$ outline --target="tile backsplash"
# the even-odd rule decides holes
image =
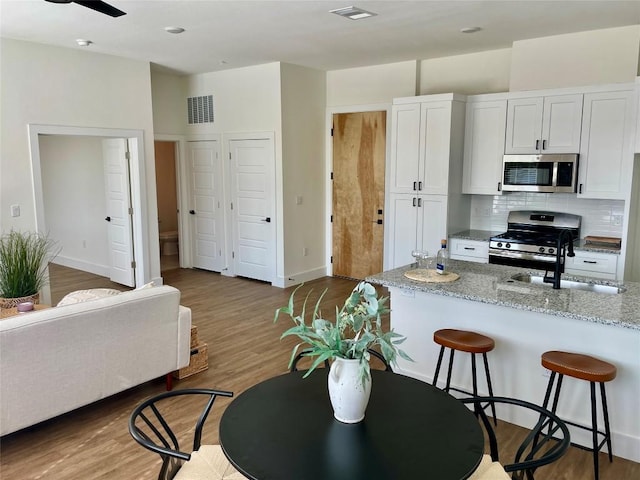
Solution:
[[[497,231],[501,232],[507,230],[507,218],[509,210],[538,210],[562,212],[582,215],[581,237],[588,235],[622,237],[623,228],[624,200],[601,200],[577,198],[576,194],[544,193],[514,192],[496,196],[478,195],[473,195],[471,203],[471,217],[470,228],[475,229]]]

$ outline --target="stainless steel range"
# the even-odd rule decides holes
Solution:
[[[573,256],[572,242],[580,237],[581,216],[573,214],[543,211],[522,210],[520,211],[511,211],[508,216],[508,230],[504,233],[490,238],[489,263],[515,266],[550,271],[564,272],[565,248],[569,247],[569,256]]]

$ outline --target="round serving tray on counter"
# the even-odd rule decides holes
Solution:
[[[429,283],[441,283],[452,282],[458,279],[459,275],[455,273],[451,272],[445,272],[442,274],[437,273],[436,269],[415,269],[404,272],[404,276],[412,280]]]

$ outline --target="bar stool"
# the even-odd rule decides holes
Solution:
[[[543,408],[547,408],[553,388],[556,374],[558,377],[551,411],[555,414],[559,398],[562,381],[564,375],[590,382],[591,400],[591,410],[592,424],[591,428],[567,421],[564,423],[592,432],[593,448],[585,448],[593,452],[595,479],[599,480],[599,468],[598,453],[606,442],[607,445],[610,463],[613,459],[611,444],[611,438],[604,383],[612,380],[616,377],[617,371],[616,366],[590,356],[559,351],[549,351],[542,354],[541,359],[542,366],[550,370],[551,374],[544,400]],[[602,406],[605,428],[604,432],[598,430],[597,419],[596,392],[595,383],[600,383]],[[598,434],[603,435],[603,441],[598,445]]]
[[[495,348],[495,343],[493,339],[489,337],[475,332],[452,329],[442,329],[435,332],[433,338],[435,343],[441,345],[439,356],[433,381],[433,385],[437,386],[438,377],[446,347],[450,349],[449,362],[446,384],[444,391],[448,392],[452,390],[471,395],[478,396],[477,385],[476,362],[475,354],[482,354],[483,358],[486,378],[489,392],[489,396],[493,397],[493,391],[487,357],[487,352],[491,351]],[[451,386],[451,377],[455,350],[459,351],[471,353],[472,376],[473,392],[462,390]],[[490,403],[492,413],[495,425],[497,423],[495,409],[495,405]]]

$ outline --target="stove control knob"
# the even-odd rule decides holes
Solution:
[[[505,247],[507,248],[511,248],[511,244],[510,243],[506,243]]]
[[[540,253],[544,253],[545,251],[545,247],[540,247],[539,250]]]
[[[548,251],[549,254],[552,254],[556,251],[552,248],[549,248]]]
[[[502,242],[498,242],[497,245],[498,248],[500,248],[504,245],[503,244]]]

